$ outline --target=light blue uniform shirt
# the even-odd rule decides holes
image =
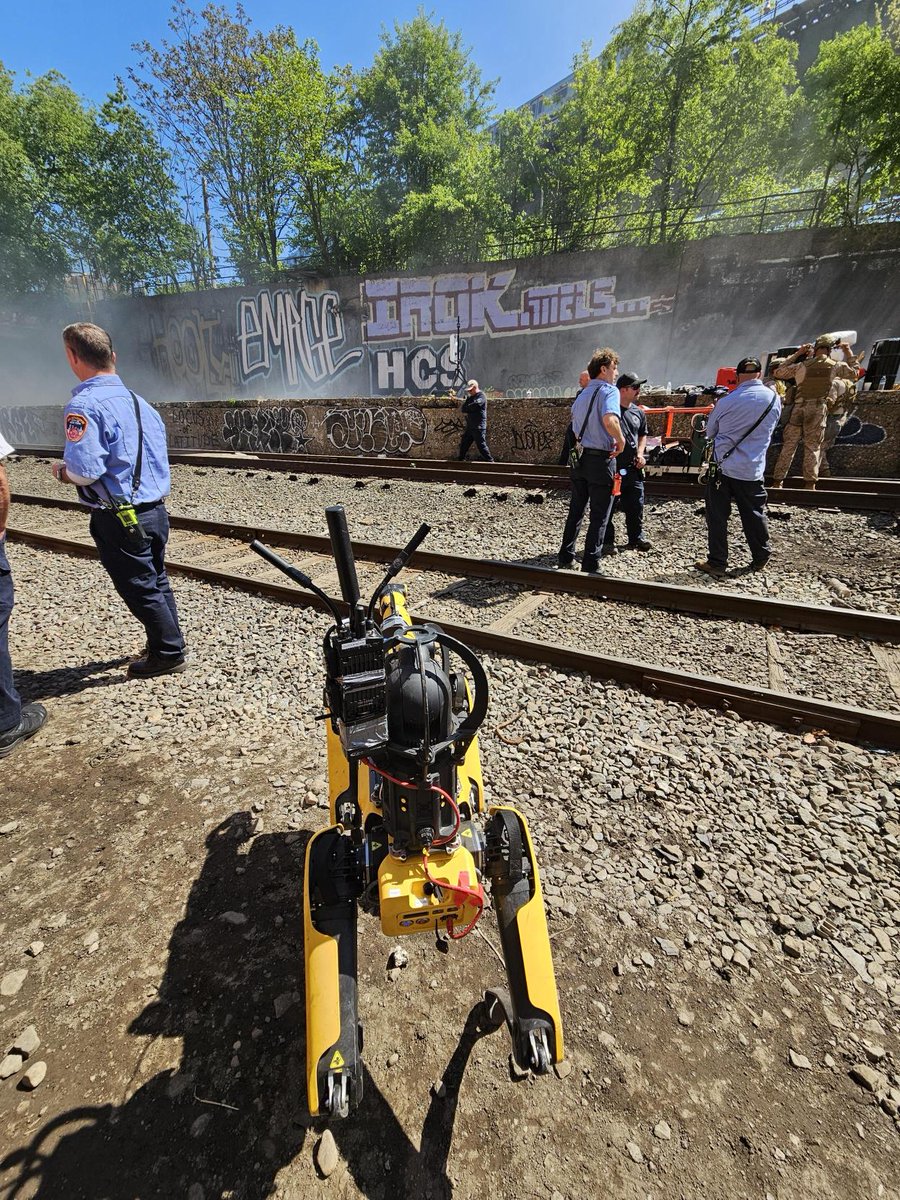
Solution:
[[[572,428],[576,438],[579,436],[589,410],[592,398],[596,396],[581,442],[585,448],[609,451],[615,450],[616,442],[603,427],[602,418],[606,413],[621,417],[620,397],[618,389],[611,384],[596,378],[590,381],[576,398],[572,406]]]
[[[709,416],[706,437],[714,442],[714,458],[721,466],[722,473],[736,479],[757,481],[763,479],[767,451],[781,412],[781,403],[776,393],[759,380],[748,380],[718,400]],[[744,437],[768,406],[775,396],[770,411],[751,433]],[[740,441],[739,445],[727,458],[723,457]]]
[[[85,381],[75,388],[64,412],[65,447],[64,460],[67,470],[73,474],[95,482],[89,485],[103,501],[107,501],[107,492],[132,500],[133,476],[138,446],[138,427],[131,395],[117,374],[101,374]],[[143,436],[143,448],[140,486],[133,498],[134,504],[144,504],[163,499],[170,491],[170,477],[164,424],[157,412],[139,396],[138,400]]]

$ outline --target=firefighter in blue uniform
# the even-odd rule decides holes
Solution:
[[[76,486],[81,502],[91,509],[90,530],[102,562],[117,592],[146,631],[146,653],[128,666],[129,678],[146,678],[185,670],[185,644],[164,562],[170,524],[164,501],[171,487],[164,423],[152,407],[126,387],[116,372],[116,358],[108,332],[90,323],[75,323],[64,328],[63,338],[67,361],[79,381],[64,412],[65,449],[63,462],[54,464],[53,472],[58,481]]]

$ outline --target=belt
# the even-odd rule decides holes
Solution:
[[[590,448],[584,448],[582,452],[583,455],[603,456],[609,458],[612,451]]]
[[[157,500],[140,504],[134,506],[136,512],[141,513],[152,509],[163,503],[163,498],[156,499]]]

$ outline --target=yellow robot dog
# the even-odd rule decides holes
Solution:
[[[255,541],[252,549],[327,602],[336,620],[323,639],[331,826],[313,836],[307,848],[304,888],[305,964],[308,1105],[311,1114],[345,1118],[362,1097],[362,1031],[357,1011],[357,906],[378,911],[383,931],[391,937],[431,931],[441,939],[459,940],[471,932],[482,914],[487,884],[498,921],[509,989],[485,993],[485,1017],[494,1026],[507,1022],[518,1064],[542,1075],[563,1058],[562,1027],[538,869],[526,821],[514,807],[486,807],[476,735],[488,708],[488,681],[482,665],[472,651],[434,625],[413,625],[407,610],[405,588],[392,582],[430,530],[424,524],[392,564],[367,606],[361,598],[344,509],[336,505],[325,512],[348,619],[307,576]],[[451,668],[451,656],[464,667]]]

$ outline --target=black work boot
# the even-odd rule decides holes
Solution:
[[[163,659],[148,653],[146,655],[130,663],[126,672],[127,678],[138,679],[145,679],[172,673],[183,673],[187,668],[187,661],[185,655],[172,659]]]
[[[48,715],[43,705],[36,703],[30,703],[22,706],[20,720],[18,724],[11,729],[0,734],[0,758],[6,757],[20,744],[35,734],[45,724]]]

